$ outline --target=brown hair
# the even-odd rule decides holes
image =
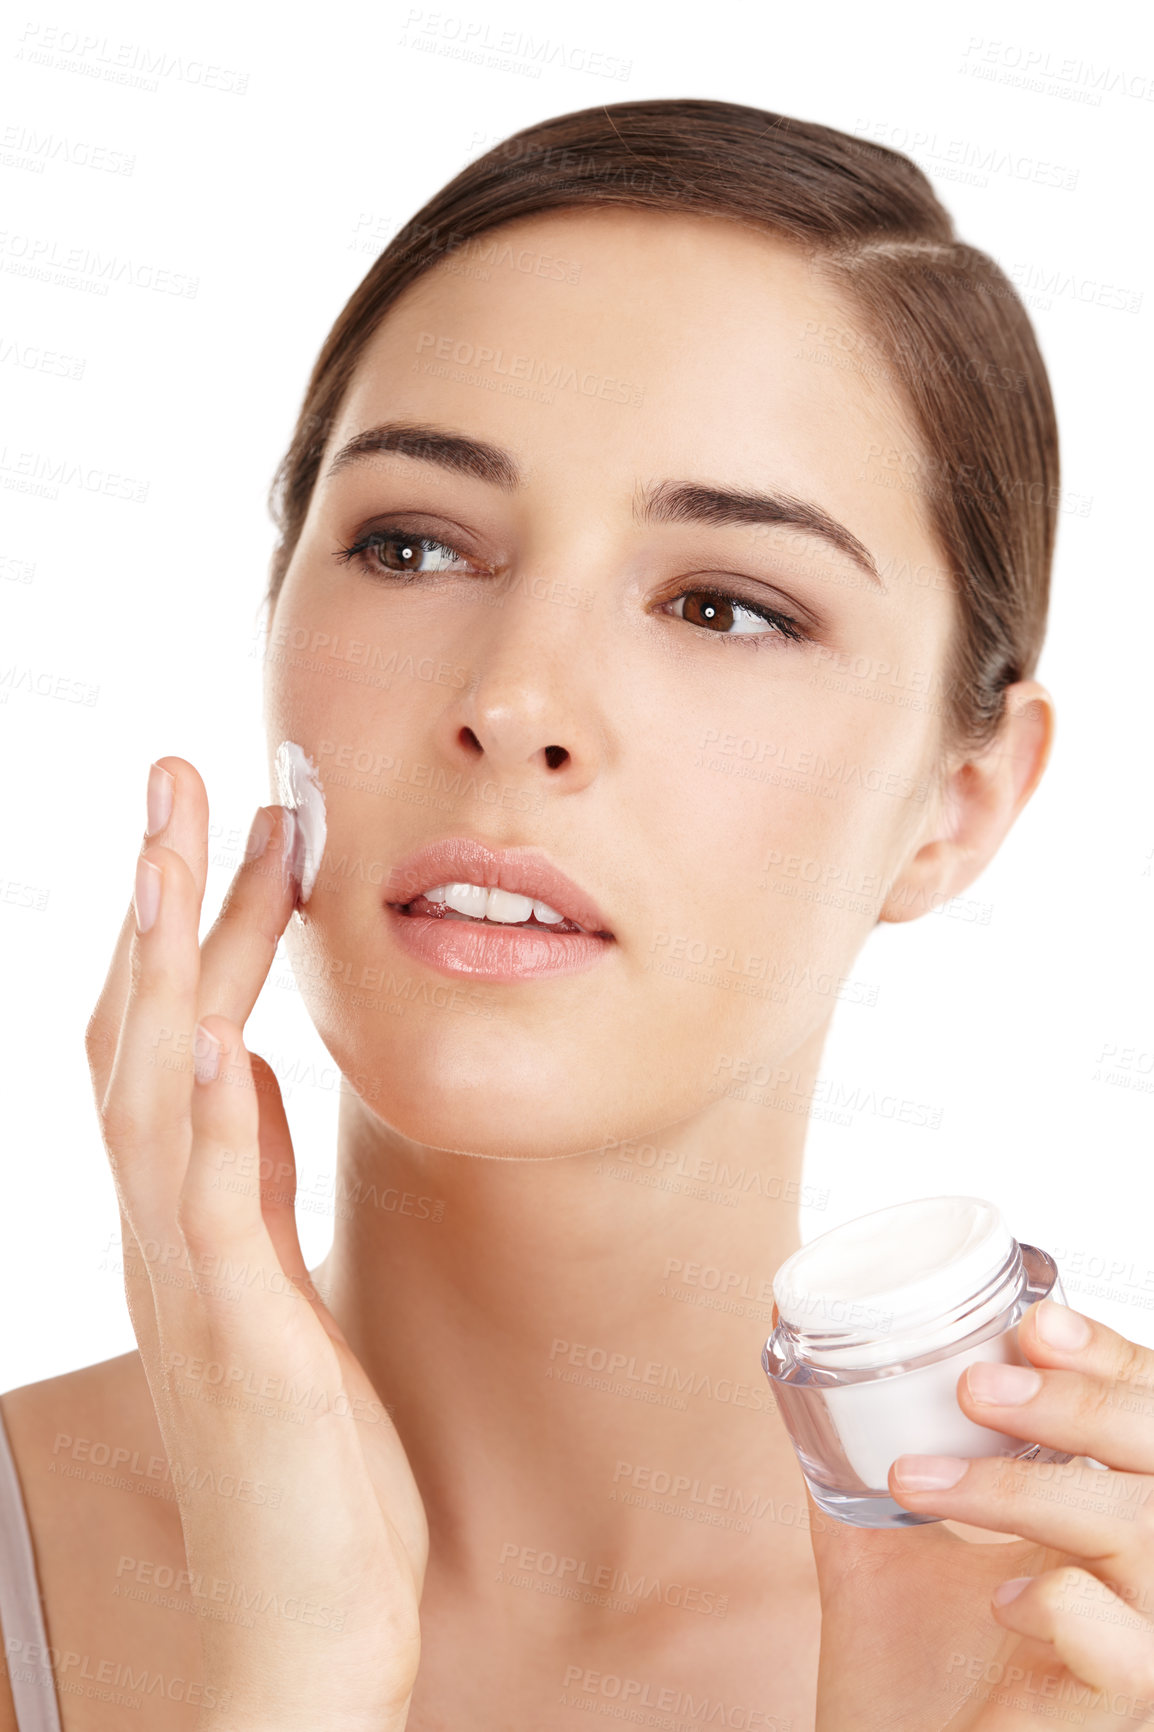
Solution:
[[[545,211],[584,205],[617,205],[725,218],[769,232],[804,249],[817,269],[846,291],[864,338],[860,357],[881,355],[922,445],[915,461],[880,463],[878,480],[917,488],[955,589],[958,621],[941,684],[946,738],[977,750],[993,738],[1007,685],[1033,674],[1044,637],[1059,485],[1057,428],[1047,375],[1028,315],[1008,279],[986,254],[957,242],[951,221],[922,172],[903,155],[826,127],[731,103],[704,99],[659,99],[593,107],[541,121],[512,135],[461,170],[387,244],[339,315],[313,366],[291,442],[270,487],[269,507],[279,531],[266,598],[274,606],[304,522],[325,446],[359,359],[387,311],[404,289],[441,257],[496,226]]]

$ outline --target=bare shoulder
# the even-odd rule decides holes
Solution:
[[[50,1572],[57,1553],[66,1547],[70,1570],[77,1568],[77,1519],[82,1518],[86,1537],[165,1528],[167,1516],[176,1516],[161,1437],[138,1353],[134,1352],[10,1390],[0,1396],[0,1406],[24,1496],[38,1565]]]
[[[195,1725],[201,1660],[197,1608],[189,1596],[182,1531],[165,1452],[139,1355],[136,1351],[2,1393],[0,1404],[27,1512],[65,1732],[109,1732],[123,1724],[126,1705],[139,1706],[147,1684],[148,1725],[166,1729]],[[0,1689],[0,1732],[16,1732],[7,1678]]]

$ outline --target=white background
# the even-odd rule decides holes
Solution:
[[[1148,213],[1154,48],[1118,6],[749,6],[718,0],[672,24],[665,6],[496,0],[494,11],[337,3],[269,9],[203,0],[194,8],[62,3],[11,14],[1,36],[0,599],[0,724],[4,729],[0,925],[3,959],[4,1144],[0,1210],[0,1390],[131,1349],[114,1196],[91,1097],[82,1037],[131,891],[150,759],[173,752],[193,761],[209,786],[220,861],[207,887],[205,925],[215,914],[255,806],[267,800],[256,633],[272,534],[264,499],[320,342],[385,239],[473,156],[533,120],[601,103],[674,95],[723,98],[829,124],[907,150],[931,175],[965,239],[985,248],[1025,287],[1059,404],[1066,494],[1091,501],[1086,515],[1062,511],[1048,645],[1039,671],[1059,706],[1056,751],[1040,790],[962,909],[875,932],[852,971],[878,988],[875,1006],[839,1006],[825,1074],[941,1110],[936,1131],[858,1111],[851,1128],[814,1122],[806,1175],[830,1200],[802,1214],[803,1237],[891,1200],[955,1190],[996,1198],[1017,1235],[1054,1250],[1066,1267],[1068,1297],[1134,1339],[1154,1345],[1151,1143],[1154,1049],[1150,986],[1154,859],[1150,756],[1149,380],[1153,310]],[[281,1071],[304,1177],[331,1169],[337,1097],[333,1067],[293,990],[266,990],[249,1025],[249,1042]],[[104,294],[26,274],[34,245],[58,258],[77,248],[196,285],[184,296],[136,285],[125,268]],[[23,453],[147,484],[139,502],[60,485],[54,500],[19,491]],[[509,32],[547,44],[547,65],[523,44],[509,69],[483,49]],[[90,705],[35,692],[43,674],[99,689]],[[169,66],[149,86],[115,81],[124,58]],[[308,1261],[324,1254],[329,1221],[315,1212],[301,1222]],[[30,365],[45,351],[69,357],[70,378]],[[587,70],[592,54],[622,78]]]

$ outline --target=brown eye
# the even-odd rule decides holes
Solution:
[[[350,546],[341,548],[334,556],[346,564],[355,560],[370,575],[395,574],[407,577],[473,569],[457,548],[431,537],[400,528],[372,530]]]
[[[721,632],[727,632],[733,624],[734,610],[725,598],[708,592],[687,592],[686,604],[680,616],[697,625]]]
[[[384,569],[400,572],[444,570],[462,562],[454,550],[428,537],[413,536],[398,532],[387,534],[378,531],[370,540],[376,551],[378,562]]]
[[[388,569],[398,570],[419,569],[420,559],[424,550],[409,540],[402,538],[395,538],[377,543],[380,563]]]
[[[739,597],[710,589],[684,591],[666,605],[672,608],[675,616],[716,636],[741,637],[757,641],[775,638],[798,642],[806,641],[807,634],[795,619],[777,610],[742,601]]]

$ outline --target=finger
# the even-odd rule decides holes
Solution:
[[[125,1298],[142,1365],[159,1418],[163,1421],[169,1404],[163,1377],[159,1375],[161,1340],[153,1280],[171,1279],[192,1285],[180,1260],[168,1253],[180,1251],[174,1241],[166,1247],[147,1237],[142,1244],[121,1205],[120,1218]]]
[[[958,1404],[976,1422],[1072,1455],[1081,1455],[1133,1473],[1154,1473],[1154,1353],[1095,1321],[1049,1300],[1032,1305],[1019,1327],[1019,1340],[1033,1363],[1028,1366],[978,1363],[969,1367],[957,1386]]]
[[[118,935],[105,983],[86,1027],[85,1047],[98,1112],[102,1112],[115,1055],[123,1009],[128,994],[129,958],[136,922],[134,907],[131,898]]]
[[[203,782],[193,765],[178,757],[170,756],[158,759],[149,767],[144,843],[153,842],[175,849],[185,859],[202,900],[207,876],[208,801]],[[137,921],[131,898],[118,936],[108,974],[86,1029],[85,1043],[98,1110],[102,1110],[118,1042],[121,1023],[129,992],[131,947]]]
[[[266,1197],[271,1188],[261,1169],[261,1121],[273,1132],[271,1146],[281,1148],[275,1164],[283,1168],[286,1149],[291,1165],[291,1145],[277,1087],[274,1098],[259,1088],[273,1075],[262,1059],[256,1066],[244,1045],[240,1027],[211,1014],[196,1027],[196,1080],[192,1102],[192,1148],[177,1208],[178,1222],[207,1312],[213,1345],[239,1355],[243,1365],[256,1364],[273,1338],[290,1357],[307,1347],[308,1331],[301,1332],[301,1318],[307,1318],[302,1296],[327,1320],[304,1265],[291,1216],[295,1178],[287,1193],[287,1223],[284,1196],[272,1200],[272,1211],[281,1215],[276,1228],[290,1268],[285,1268],[269,1227]],[[339,1355],[343,1337],[330,1318],[325,1328],[333,1343],[325,1374],[338,1390],[346,1370]],[[175,1343],[182,1327],[178,1316],[170,1337]],[[357,1366],[357,1375],[368,1390],[367,1380]],[[304,1289],[295,1277],[303,1273]]]
[[[1008,1534],[1090,1560],[1135,1590],[1154,1586],[1151,1537],[1154,1481],[1144,1476],[1093,1468],[1084,1460],[1056,1463],[1006,1457],[953,1458],[904,1455],[891,1464],[889,1480],[892,1495],[904,1507]],[[915,1481],[952,1474],[959,1476],[951,1486],[916,1485]]]
[[[194,1041],[195,1083],[190,1109],[192,1138],[188,1164],[179,1200],[178,1221],[194,1258],[206,1252],[231,1257],[256,1251],[258,1263],[272,1264],[272,1248],[262,1212],[259,1131],[259,1106],[252,1067],[239,1026],[218,1015],[210,1015],[197,1025]]]
[[[1109,1695],[1105,1706],[1115,1718],[1110,1724],[1147,1724],[1147,1716],[1154,1716],[1154,1625],[1093,1575],[1075,1566],[1064,1566],[1024,1580],[1016,1596],[1000,1602],[996,1596],[1023,1579],[1016,1578],[997,1589],[992,1601],[995,1617],[1004,1627],[1024,1636],[1051,1643],[1062,1661],[1079,1680]]]
[[[171,1237],[173,1205],[183,1177],[191,1136],[189,1120],[192,1079],[191,1044],[195,1022],[200,953],[197,938],[199,895],[190,868],[175,851],[149,842],[137,862],[138,923],[131,946],[131,982],[105,1103],[102,1127],[120,1199],[138,1239]]]
[[[300,1245],[295,1214],[296,1171],[290,1130],[278,1080],[270,1065],[261,1055],[249,1052],[259,1113],[259,1144],[262,1214],[282,1268],[294,1280],[308,1280],[308,1272]]]
[[[198,1002],[199,1015],[215,1014],[243,1029],[271,967],[278,944],[296,904],[299,880],[294,869],[298,847],[298,828],[294,813],[281,805],[257,809],[244,859],[230,886],[219,913],[201,948],[201,974]]]
[[[1154,1353],[1103,1324],[1048,1299],[1033,1304],[1018,1327],[1019,1342],[1042,1379],[1032,1392],[1025,1388],[1029,1372],[1019,1367],[1025,1400],[1014,1404],[1015,1421],[1029,1424],[1028,1430],[983,1416],[981,1422],[1070,1453],[1086,1455],[1116,1468],[1154,1474]],[[969,1400],[969,1391],[979,1394],[972,1370],[957,1395],[965,1410],[978,1419],[978,1408]]]
[[[957,1399],[964,1412],[978,1423],[1066,1454],[1088,1457],[1123,1471],[1154,1474],[1154,1390],[1143,1389],[1141,1368],[1130,1378],[1108,1378],[1067,1370],[1045,1370],[1000,1363],[979,1363],[970,1366],[957,1384]]]
[[[296,1217],[296,1169],[291,1134],[277,1077],[264,1058],[250,1051],[249,1056],[259,1108],[259,1135],[262,1214],[282,1270],[309,1302],[329,1336],[347,1347],[347,1340],[316,1287],[301,1250]]]
[[[423,1505],[407,1496],[411,1470],[404,1450],[378,1393],[313,1282],[300,1247],[295,1210],[296,1172],[290,1131],[279,1085],[272,1069],[259,1054],[247,1054],[257,1103],[261,1208],[270,1243],[283,1274],[306,1299],[334,1346],[344,1398],[342,1406],[366,1430],[364,1443],[384,1508],[396,1512],[392,1517],[414,1571],[418,1592],[423,1582],[428,1550],[428,1527]],[[209,1017],[210,1029],[219,1034],[227,1027],[223,1018]],[[194,1119],[202,1090],[194,1092]]]

